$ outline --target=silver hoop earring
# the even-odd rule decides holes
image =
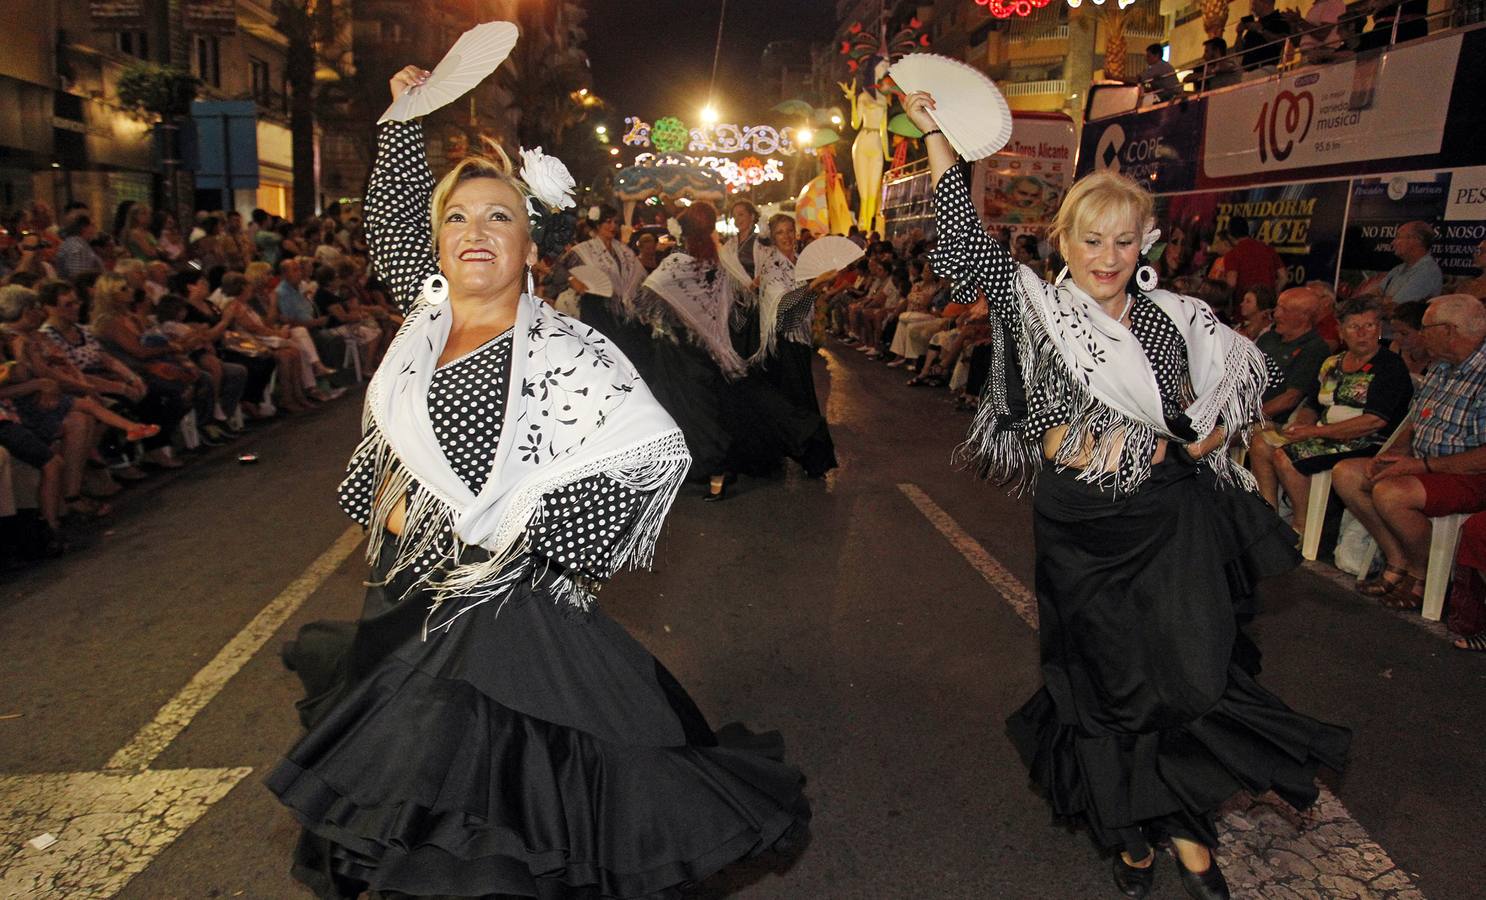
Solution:
[[[1136,282],[1141,291],[1148,292],[1156,288],[1158,281],[1158,276],[1154,267],[1149,265],[1143,265],[1137,269],[1136,276]]]
[[[448,281],[441,273],[436,273],[429,276],[423,284],[423,292],[426,302],[435,305],[446,302],[448,298]]]
[[[529,265],[526,269],[526,292],[529,297],[536,297],[534,278],[532,270]]]

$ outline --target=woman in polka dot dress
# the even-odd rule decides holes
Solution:
[[[683,436],[625,359],[602,335],[522,292],[539,247],[564,240],[567,172],[557,161],[524,150],[520,180],[495,160],[467,158],[435,187],[418,122],[384,124],[366,202],[368,237],[375,263],[407,317],[368,390],[366,434],[349,466],[339,497],[348,514],[369,527],[372,571],[360,621],[307,625],[284,654],[307,688],[298,710],[308,731],[266,780],[304,827],[293,872],[321,897],[664,898],[741,858],[798,847],[810,817],[800,772],[779,762],[779,740],[750,736],[733,725],[716,733],[667,670],[592,601],[601,584],[623,565],[647,565],[662,521],[689,464]],[[410,66],[392,79],[394,97],[429,74]]]
[[[1225,445],[1259,419],[1268,365],[1253,343],[1221,325],[1203,302],[1162,291],[1132,288],[1143,253],[1155,239],[1150,193],[1125,177],[1104,173],[1087,176],[1069,189],[1051,233],[1069,268],[1050,286],[986,233],[969,194],[968,173],[931,114],[933,97],[918,91],[904,100],[910,117],[924,131],[934,182],[938,241],[932,265],[953,283],[958,299],[988,298],[995,358],[968,447],[992,475],[1036,485],[1033,526],[1043,686],[1008,722],[1009,733],[1057,816],[1080,822],[1112,857],[1114,882],[1123,895],[1139,898],[1150,892],[1156,868],[1153,845],[1169,842],[1188,895],[1215,900],[1229,896],[1216,856],[1215,809],[1238,790],[1274,790],[1298,808],[1315,801],[1317,767],[1343,765],[1350,732],[1296,713],[1256,683],[1258,652],[1238,627],[1252,615],[1255,580],[1291,569],[1299,560],[1287,528],[1257,496],[1251,478],[1230,459]]]

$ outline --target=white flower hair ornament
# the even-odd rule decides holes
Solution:
[[[586,218],[591,223],[597,223],[601,216],[601,208],[597,205],[593,205],[588,208]]]
[[[669,217],[666,222],[666,226],[667,230],[672,237],[678,240],[682,237],[683,231],[678,219],[674,217]]]
[[[564,163],[555,157],[545,155],[540,147],[520,150],[522,164],[519,175],[530,191],[529,207],[531,199],[538,200],[549,208],[559,210],[576,207],[574,196],[575,181]]]
[[[1162,233],[1159,228],[1152,228],[1146,231],[1142,239],[1140,252],[1143,257],[1149,253],[1151,249],[1159,239]]]

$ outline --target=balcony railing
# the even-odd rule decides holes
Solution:
[[[1008,83],[1000,85],[1001,90],[1006,97],[1016,97],[1050,95],[1066,96],[1068,91],[1068,81],[1060,79],[1013,83]]]

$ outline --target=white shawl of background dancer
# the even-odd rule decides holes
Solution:
[[[632,250],[617,238],[612,244],[613,254],[604,244],[603,239],[595,237],[577,245],[573,249],[583,264],[595,266],[609,275],[614,291],[610,299],[611,307],[632,316],[634,294],[645,276],[645,270]]]
[[[1119,460],[1120,472],[1103,472],[1098,464],[1084,467],[1080,480],[1113,484],[1119,491],[1134,490],[1149,474],[1156,443],[1163,438],[1185,443],[1189,438],[1171,434],[1152,365],[1129,329],[1109,315],[1069,278],[1050,286],[1024,265],[1017,268],[1014,305],[1022,321],[1010,324],[1027,394],[1048,388],[1069,415],[1069,430],[1052,463],[1063,469],[1087,460]],[[1222,425],[1231,439],[1247,440],[1247,426],[1262,419],[1262,396],[1268,377],[1264,357],[1253,343],[1220,323],[1204,301],[1157,289],[1146,294],[1177,326],[1185,341],[1195,399],[1185,412],[1198,439]],[[1006,427],[1007,407],[1005,396],[989,396],[978,413],[965,449],[986,460],[994,474],[1029,484],[1041,462],[1041,441]],[[1223,452],[1213,452],[1204,459],[1219,477],[1253,489],[1252,476]]]
[[[706,264],[681,251],[674,251],[645,279],[643,286],[664,300],[686,327],[696,338],[729,380],[734,380],[746,373],[747,364],[733,348],[729,324],[736,287],[721,267]]]
[[[795,263],[773,246],[759,244],[755,249],[755,266],[759,287],[760,347],[750,362],[762,361],[772,355],[777,341],[777,325],[780,302],[785,295],[797,287],[794,275]]]
[[[649,565],[662,522],[691,462],[683,434],[624,357],[598,332],[525,294],[520,299],[512,335],[511,368],[504,421],[491,463],[491,474],[478,494],[472,492],[448,464],[431,424],[427,402],[429,387],[451,326],[449,305],[419,302],[398,333],[370,385],[365,412],[367,435],[350,463],[353,468],[370,459],[379,487],[370,523],[370,559],[377,559],[387,517],[415,480],[420,487],[410,499],[405,533],[419,536],[400,548],[387,580],[437,546],[446,525],[456,538],[443,561],[451,570],[428,585],[436,591],[430,627],[445,627],[464,611],[506,594],[523,569],[498,576],[527,551],[526,529],[542,511],[543,496],[597,473],[636,491],[652,492],[637,521],[615,546],[614,567]],[[577,584],[565,579],[560,589],[571,604],[586,607],[592,598]],[[486,562],[459,564],[464,548],[476,544],[492,553]],[[457,608],[443,621],[432,622],[440,606],[451,598]]]

